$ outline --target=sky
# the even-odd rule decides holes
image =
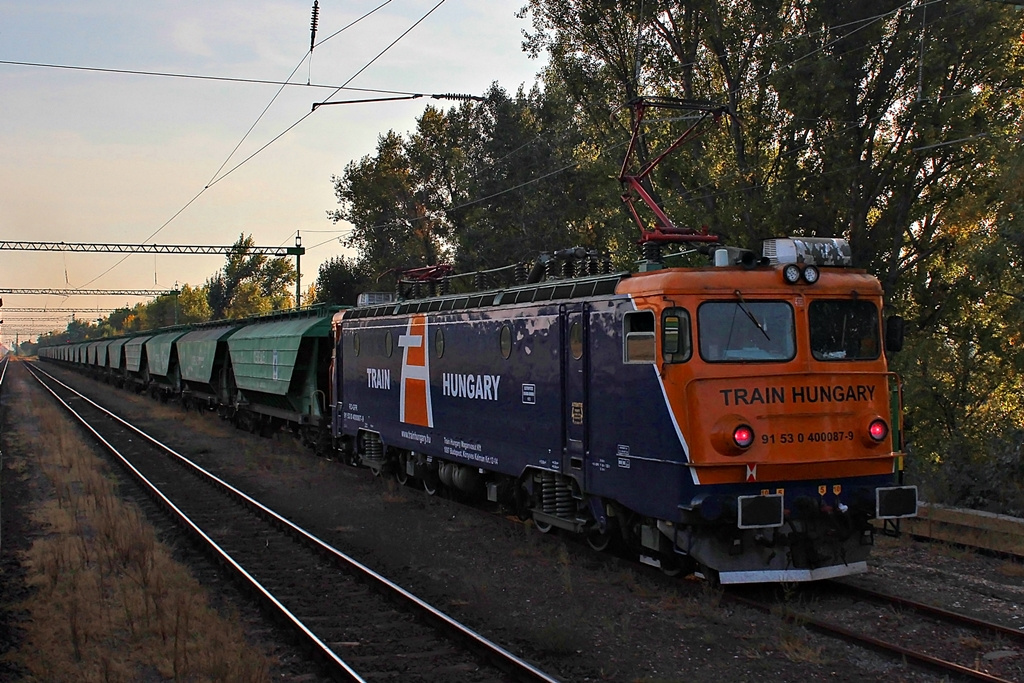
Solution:
[[[348,252],[339,242],[347,225],[333,223],[326,214],[339,207],[330,177],[341,174],[348,163],[374,152],[378,137],[390,130],[407,133],[428,104],[447,107],[452,104],[425,99],[321,107],[311,113],[314,102],[389,96],[320,86],[340,86],[407,93],[457,93],[482,95],[493,81],[510,91],[532,85],[543,64],[522,52],[521,45],[529,21],[515,16],[523,0],[320,0],[316,48],[309,55],[312,0],[146,0],[0,0],[0,241],[16,241],[188,245],[231,245],[244,233],[261,246],[294,245],[297,231],[307,252],[301,259],[302,290],[314,282],[321,262]],[[201,285],[225,264],[224,255],[112,254],[0,250],[0,289],[169,289],[182,284]],[[78,319],[102,317],[102,309],[134,304],[144,299],[130,296],[2,294],[0,338],[5,342],[66,326],[67,314],[15,313],[14,307],[79,308]],[[218,77],[214,79],[168,77],[24,65],[10,62]],[[336,35],[332,35],[383,4],[376,12]],[[220,78],[272,81],[268,83],[232,82]],[[300,85],[280,88],[285,79]]]

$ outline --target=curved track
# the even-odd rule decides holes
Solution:
[[[548,675],[476,633],[247,496],[36,367],[27,364],[38,381],[84,425],[186,528],[194,533],[228,569],[232,571],[306,640],[335,677],[343,680],[462,681],[557,681]]]
[[[744,595],[739,591],[725,593],[728,599],[766,611],[780,613],[784,619],[861,646],[887,653],[921,667],[940,672],[953,680],[975,680],[993,683],[1011,683],[1021,680],[1021,672],[1014,653],[1024,645],[1024,633],[1018,630],[901,597],[877,592],[841,581],[833,581],[816,588],[807,604],[795,609],[788,604]],[[989,660],[979,656],[979,652],[1007,653],[1008,657]]]

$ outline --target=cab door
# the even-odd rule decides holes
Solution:
[[[563,452],[561,472],[577,478],[582,484],[584,461],[588,446],[588,426],[589,414],[587,396],[587,316],[586,305],[582,303],[561,304],[562,344],[563,419]]]

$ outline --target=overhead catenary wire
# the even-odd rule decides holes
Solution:
[[[449,93],[443,94],[413,94],[405,96],[400,96],[381,98],[371,98],[354,100],[336,101],[326,101],[313,103],[312,107],[312,111],[316,111],[321,106],[371,103],[418,99],[425,97],[440,100],[485,102],[488,98],[473,95]]]
[[[401,95],[410,93],[388,89],[364,88],[325,83],[304,83],[295,81],[237,77],[155,71],[50,63],[9,60],[0,60],[0,65],[32,67],[51,69],[152,77],[260,85],[276,85],[288,87],[327,90],[352,90],[350,91]],[[308,57],[304,54],[303,61]]]
[[[179,210],[179,212],[163,225],[152,235],[148,238],[147,237],[147,241],[157,234],[160,230],[163,230],[166,226],[168,224],[181,213]],[[877,16],[876,17],[863,19],[857,21],[856,23],[857,27],[856,30],[862,30],[864,27],[864,22],[869,21],[867,20],[873,19],[877,20]],[[217,177],[219,176],[216,174],[214,174],[214,179],[210,182],[213,183],[218,182],[228,175],[229,174],[234,170],[238,168],[237,165],[236,167],[227,173],[226,173],[222,176]],[[341,85],[343,86],[336,86],[335,89],[336,92],[340,90],[361,90],[357,88],[351,88],[346,85]],[[795,64],[799,61],[803,59],[806,59],[808,55],[804,55],[785,66],[791,66]],[[183,210],[189,206],[195,199],[198,199],[198,196],[203,193],[201,191],[198,195],[192,199],[184,208],[183,206]],[[412,93],[405,93],[405,94],[408,98],[412,99],[414,95],[417,96],[423,96],[418,94]],[[568,168],[572,168],[572,165],[569,166],[552,172],[550,175],[560,172]],[[311,45],[314,45],[314,43],[317,45],[321,44],[326,41],[322,41],[319,43],[315,43],[315,39],[311,36]],[[286,81],[283,85],[302,85],[299,83],[290,83]],[[519,185],[514,188],[510,188],[505,191],[513,191],[514,189],[518,189],[524,185]],[[481,201],[485,201],[486,198],[482,198],[478,200],[474,200],[474,202],[470,202],[470,204],[473,203]],[[300,123],[302,119],[300,119],[300,121],[295,124],[287,130],[284,132],[286,133],[293,127],[299,123]],[[882,15],[877,15],[879,16],[886,16],[892,14],[892,12],[889,12]],[[354,78],[359,75],[362,71],[361,69],[359,73],[358,71],[353,77]],[[386,2],[384,3],[378,7],[378,9],[384,5],[389,4]],[[371,91],[374,92],[393,92],[391,91]],[[250,159],[251,159],[251,156],[248,158],[244,161],[241,163],[244,163]],[[264,147],[257,151],[258,154],[261,150],[266,148],[266,146],[264,146]],[[831,30],[834,30],[839,27],[831,27]],[[90,283],[95,281],[95,280],[99,278],[94,278],[94,279],[90,281]],[[223,164],[219,170],[218,168],[218,172],[223,169]],[[855,23],[851,21],[849,25],[853,25]],[[835,40],[829,42],[829,44],[831,44],[835,42]],[[927,2],[923,5],[932,4],[929,2]],[[529,182],[536,182],[536,180],[532,181],[530,181],[525,184],[529,184]],[[209,185],[206,188],[205,186],[203,190],[208,189]],[[352,79],[348,79],[350,80],[345,83],[351,82]],[[794,38],[789,38],[786,40],[791,40]],[[949,143],[944,143],[947,144],[954,144],[951,142]],[[819,48],[818,51],[819,51],[824,48]],[[271,143],[275,141],[271,141],[272,142],[268,144],[268,147]],[[893,10],[895,11],[899,11],[898,8],[897,10]],[[324,86],[317,86],[320,87],[326,87]],[[454,208],[460,208],[458,207],[451,207]],[[854,30],[851,34],[855,32]],[[109,272],[109,270],[104,273]],[[370,101],[374,101],[372,100],[367,100]],[[493,196],[497,196],[495,195],[490,195]],[[933,0],[931,1],[935,1],[937,0]],[[243,79],[239,79],[237,80],[241,80]],[[279,138],[275,138],[275,140],[277,139]],[[926,148],[922,148],[920,149],[924,149]],[[230,160],[230,156],[229,154],[229,158]],[[543,177],[547,177],[549,176],[545,176]],[[500,194],[502,193],[498,193],[496,194]],[[255,154],[253,155],[252,156],[255,156]],[[390,0],[387,1],[390,2]],[[440,2],[439,5],[441,4]],[[336,35],[338,34],[333,34]],[[312,51],[312,46],[311,49]],[[301,61],[300,64],[301,66]],[[364,69],[366,68],[365,66]],[[303,119],[305,118],[304,116]],[[284,134],[283,132],[282,135]],[[957,142],[959,141],[954,141]]]
[[[233,167],[208,184],[204,190],[218,183],[257,156],[311,116],[315,110],[311,110]],[[340,86],[331,96],[339,92],[372,65],[442,5],[447,0],[440,0],[437,4],[373,58]]]
[[[292,130],[312,114],[310,111],[228,171],[218,177],[217,174],[183,206],[143,241],[151,240],[194,203],[211,187],[225,178]],[[441,6],[446,0],[440,0],[438,3],[376,56],[340,86],[334,89],[330,97],[343,90],[358,76]],[[387,0],[317,44],[322,44],[343,32],[390,3],[393,0]],[[103,277],[123,263],[129,256],[125,256],[100,274],[83,285],[83,288]],[[302,64],[302,59],[289,76],[289,80]],[[257,124],[255,122],[244,137],[243,141]],[[226,160],[217,173],[227,164]],[[240,141],[235,150],[242,144]],[[267,111],[269,105],[260,116]],[[228,159],[234,154],[234,149]]]
[[[207,183],[205,189],[211,186],[224,167],[230,160],[260,122],[283,91],[286,86],[282,84],[260,114],[232,150]],[[314,47],[315,34],[319,11],[318,3],[314,2],[313,16],[311,24],[311,40],[309,52],[298,62],[289,75],[285,82],[289,83],[304,61],[311,58]],[[393,0],[386,0],[384,2],[372,9],[330,36],[328,40],[364,20],[391,2]],[[346,83],[338,88],[344,88]]]

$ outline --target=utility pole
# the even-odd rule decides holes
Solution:
[[[295,248],[294,252],[296,260],[296,294],[295,298],[296,302],[296,308],[301,308],[301,276],[300,257],[304,250],[301,246],[301,237],[299,232],[297,229],[295,240]]]

